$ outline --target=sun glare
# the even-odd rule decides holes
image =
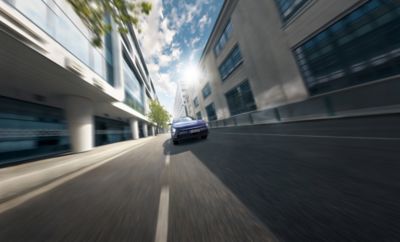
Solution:
[[[194,82],[198,81],[201,75],[199,68],[195,65],[194,64],[190,64],[185,67],[182,78],[182,81],[186,83],[191,84]]]

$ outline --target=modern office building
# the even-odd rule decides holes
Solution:
[[[199,65],[203,74],[199,81],[192,84],[190,92],[190,104],[194,110],[191,115],[205,118],[209,121],[229,119],[238,115],[272,109],[276,109],[276,118],[300,116],[304,117],[342,115],[353,113],[363,114],[399,112],[400,99],[394,90],[400,90],[400,2],[393,0],[266,0],[259,1],[245,0],[226,0],[203,52]]]
[[[68,151],[77,152],[87,151],[96,146],[145,136],[154,131],[153,125],[146,116],[149,100],[157,99],[154,87],[132,26],[128,26],[129,32],[122,35],[115,31],[105,35],[103,48],[95,48],[91,43],[92,35],[67,2],[63,0],[0,0],[0,163],[10,162]],[[112,22],[107,16],[105,20]]]

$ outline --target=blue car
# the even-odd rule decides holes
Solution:
[[[171,138],[173,142],[176,146],[179,142],[183,140],[195,138],[200,138],[205,139],[209,136],[208,135],[209,132],[207,123],[203,120],[195,120],[190,117],[181,117],[183,118],[176,119],[172,122],[171,127]]]

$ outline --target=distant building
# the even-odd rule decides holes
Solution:
[[[185,99],[187,99],[187,96],[185,96],[183,91],[181,85],[178,83],[175,96],[174,107],[173,114],[173,118],[177,118],[186,116],[187,114],[186,103]]]
[[[146,136],[154,130],[146,115],[149,101],[157,98],[154,87],[141,52],[139,43],[132,26],[128,26],[129,32],[121,35],[115,30],[105,36],[103,48],[96,48],[91,45],[91,34],[67,2],[51,0],[43,1],[9,0],[0,0],[0,148],[0,163],[8,162],[68,151],[80,152],[88,150],[95,146]]]
[[[304,106],[291,106],[278,115],[283,116],[297,115],[312,116],[319,112],[338,115],[346,114],[357,110],[361,113],[368,114],[383,112],[398,112],[400,101],[394,90],[399,89],[400,63],[400,1],[372,0],[368,1],[362,0],[265,0],[261,1],[245,0],[226,0],[203,52],[200,62],[203,76],[188,92],[191,111],[190,115],[204,117],[209,121],[225,119],[246,113],[299,103]]]

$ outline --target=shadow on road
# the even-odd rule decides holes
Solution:
[[[167,139],[163,144],[164,150],[164,154],[168,154],[173,155],[189,151],[191,151],[193,147],[202,143],[203,143],[208,141],[203,139],[197,138],[192,138],[194,139],[190,139],[183,141],[176,145],[173,144],[171,139]]]
[[[399,141],[388,141],[320,139],[300,139],[296,137],[238,136],[221,134],[219,130],[210,133],[208,140],[192,140],[175,146],[167,140],[164,144],[164,151],[173,155],[185,152],[191,152],[216,176],[230,189],[232,193],[282,241],[400,241],[400,230],[398,226],[400,219],[400,180],[398,176],[400,165],[398,158]]]

